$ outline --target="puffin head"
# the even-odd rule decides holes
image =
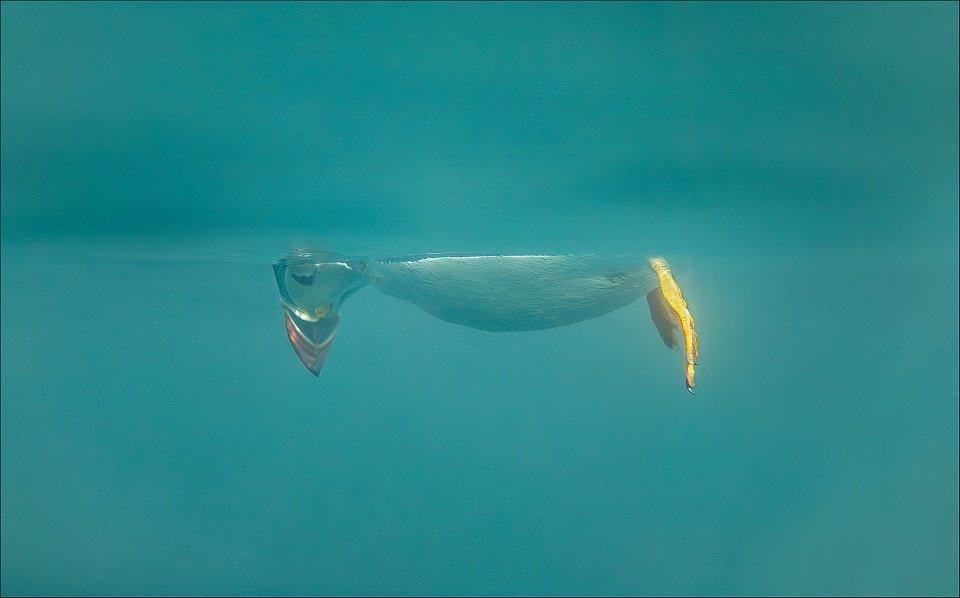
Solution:
[[[358,261],[319,260],[315,257],[300,257],[282,259],[273,265],[278,287],[285,331],[289,342],[304,365],[315,377],[319,375],[340,322],[339,308],[347,298],[366,284],[365,263]]]

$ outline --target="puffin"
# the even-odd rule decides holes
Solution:
[[[359,290],[370,285],[386,295],[409,302],[443,321],[492,332],[544,330],[589,320],[621,308],[645,296],[654,325],[667,348],[683,348],[685,388],[693,395],[699,347],[694,318],[667,261],[661,257],[638,258],[589,254],[527,255],[432,254],[366,257],[300,250],[287,253],[273,264],[286,336],[297,356],[310,373],[319,376],[340,322],[340,311],[345,301]]]

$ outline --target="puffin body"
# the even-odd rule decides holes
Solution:
[[[588,255],[506,255],[502,256],[429,256],[416,259],[371,261],[368,272],[371,283],[386,294],[408,301],[442,320],[488,331],[514,331],[537,330],[563,326],[594,318],[620,308],[639,298],[657,286],[657,280],[645,263],[633,264],[620,259]]]

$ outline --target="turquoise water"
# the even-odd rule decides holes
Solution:
[[[2,594],[445,594],[954,594],[958,593],[958,4],[54,4],[2,3],[2,398],[1,402]],[[489,333],[447,323],[369,288],[351,298],[320,378],[307,373],[286,340],[270,262],[297,244],[359,254],[436,252],[664,254],[689,265],[679,278],[702,336],[696,398],[683,390],[681,356],[663,347],[643,301],[590,321],[540,332]]]

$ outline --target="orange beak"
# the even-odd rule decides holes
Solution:
[[[283,316],[286,333],[292,347],[302,362],[313,375],[318,376],[321,370],[340,321],[339,314],[314,320],[303,318],[284,304],[283,309]]]

